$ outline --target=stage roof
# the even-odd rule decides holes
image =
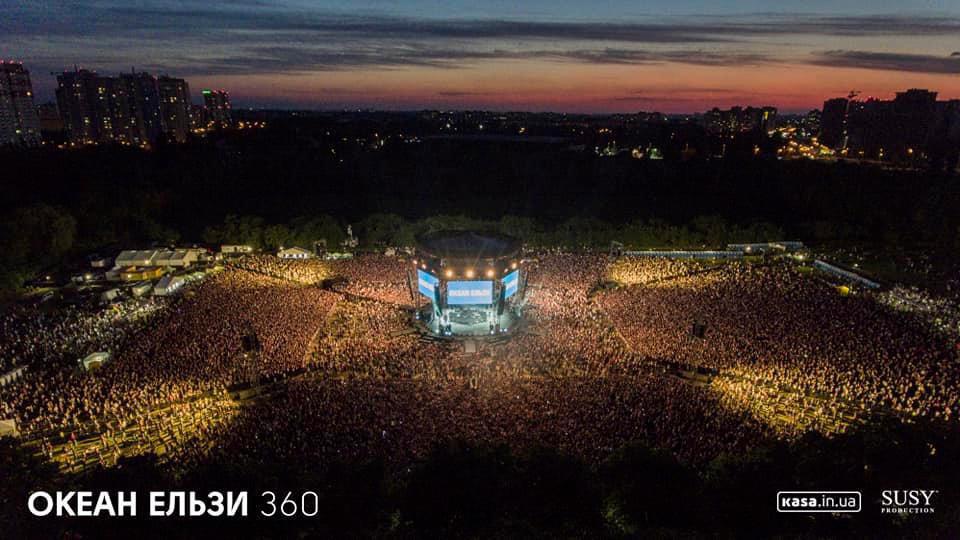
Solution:
[[[495,233],[468,231],[438,231],[420,236],[417,240],[417,246],[419,251],[426,255],[446,259],[494,259],[515,256],[519,250],[521,245],[519,240],[511,236]]]

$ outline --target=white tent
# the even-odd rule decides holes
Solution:
[[[147,293],[153,288],[153,284],[149,282],[143,282],[133,286],[131,289],[133,296],[137,297],[141,297]]]
[[[160,266],[179,267],[186,267],[199,260],[203,250],[195,248],[187,248],[183,249],[143,250],[132,250],[122,251],[115,260],[115,267],[156,267]]]
[[[182,276],[175,276],[167,275],[160,279],[153,290],[153,294],[157,296],[166,296],[174,293],[184,285],[186,279]]]
[[[283,259],[306,259],[313,258],[314,254],[308,250],[298,247],[291,247],[289,248],[278,250],[277,257]]]
[[[93,268],[106,268],[110,267],[113,262],[113,259],[106,257],[93,257],[89,259],[90,266]]]
[[[101,302],[105,303],[110,302],[117,298],[119,294],[119,289],[115,288],[110,289],[106,290],[101,293],[100,298]]]
[[[175,250],[168,250],[160,251],[154,259],[153,264],[157,266],[186,267],[198,260],[200,251],[196,249],[179,249]]]
[[[98,368],[110,360],[111,356],[110,352],[95,352],[80,360],[80,364],[87,372]]]
[[[221,246],[221,253],[228,254],[234,254],[253,253],[253,247],[249,245],[231,245],[225,244]]]
[[[154,260],[158,253],[158,250],[127,250],[121,252],[117,257],[114,265],[118,267],[145,266],[152,266]]]

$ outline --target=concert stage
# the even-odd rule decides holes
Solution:
[[[427,331],[435,335],[443,335],[455,337],[477,337],[508,334],[516,330],[521,320],[520,316],[512,312],[505,312],[497,317],[495,313],[491,315],[488,309],[450,308],[449,321],[443,324],[449,328],[446,333],[441,327],[441,319],[432,316],[432,305],[427,305],[420,310],[419,319]]]
[[[408,274],[408,282],[411,296],[416,306],[416,317],[432,335],[444,337],[474,337],[507,334],[519,324],[525,300],[526,286],[526,275],[520,255],[520,242],[516,239],[502,234],[465,231],[440,231],[417,238],[417,251]]]

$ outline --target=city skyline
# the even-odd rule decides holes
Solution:
[[[464,3],[411,2],[401,6],[377,1],[312,3],[288,1],[277,4],[212,2],[196,8],[178,1],[153,1],[129,5],[112,1],[76,1],[67,6],[19,5],[0,24],[8,48],[0,55],[23,61],[32,72],[38,102],[52,101],[56,73],[77,65],[107,73],[141,70],[184,77],[197,87],[228,88],[237,106],[273,108],[468,109],[590,112],[655,111],[679,114],[740,105],[772,105],[787,113],[819,108],[825,99],[844,96],[852,89],[887,100],[904,88],[937,89],[942,99],[960,98],[960,8],[944,2],[815,2],[772,11],[761,2],[608,2],[592,6],[570,2],[528,2],[521,10],[502,2],[480,8]]]

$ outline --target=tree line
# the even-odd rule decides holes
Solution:
[[[537,245],[596,246],[615,238],[630,245],[680,247],[721,244],[733,240],[801,239],[810,243],[895,245],[940,252],[951,258],[960,250],[960,181],[946,172],[895,171],[864,165],[731,158],[720,159],[672,157],[659,161],[633,159],[626,154],[608,158],[570,145],[425,139],[415,144],[388,137],[390,123],[355,126],[313,119],[245,133],[229,133],[182,145],[160,147],[151,151],[103,146],[69,151],[46,148],[4,153],[4,197],[0,199],[0,283],[4,290],[42,269],[87,253],[158,244],[229,241],[255,244],[267,249],[326,240],[329,249],[339,245],[349,223],[362,243],[407,245],[417,233],[439,227],[480,226],[513,234]],[[365,130],[378,132],[385,144],[371,145]]]
[[[546,223],[532,218],[506,215],[498,220],[477,219],[462,215],[440,215],[414,220],[394,214],[376,213],[350,224],[327,215],[311,218],[301,217],[284,224],[269,224],[261,217],[229,215],[222,224],[209,227],[203,232],[203,241],[213,244],[245,244],[261,250],[273,250],[283,247],[297,246],[312,249],[318,242],[332,252],[337,250],[347,238],[347,226],[356,235],[360,247],[374,249],[390,246],[399,247],[413,246],[418,235],[441,230],[466,230],[496,232],[516,236],[528,246],[537,248],[592,249],[609,247],[611,241],[618,241],[630,248],[676,247],[683,248],[721,247],[728,243],[783,240],[784,232],[775,225],[763,222],[741,225],[729,222],[720,216],[699,216],[686,225],[672,225],[659,220],[633,220],[627,223],[617,224],[594,218],[574,217],[557,224]]]
[[[224,244],[241,244],[268,251],[295,246],[311,249],[324,247],[331,252],[341,249],[350,226],[362,249],[381,249],[387,246],[403,247],[414,245],[417,235],[438,230],[470,230],[499,232],[519,237],[530,247],[561,248],[570,250],[605,248],[614,240],[624,243],[628,248],[672,247],[677,248],[723,247],[726,243],[783,240],[785,232],[775,225],[761,221],[744,225],[732,223],[720,216],[699,216],[687,224],[675,225],[658,220],[638,219],[618,224],[591,217],[573,217],[556,224],[522,216],[504,216],[497,220],[478,219],[462,215],[439,215],[413,220],[389,213],[375,213],[351,223],[325,214],[297,217],[285,223],[269,223],[263,217],[227,215],[222,223],[206,227],[198,239],[214,247]],[[15,209],[0,222],[0,289],[15,292],[28,279],[72,256],[76,257],[101,248],[106,256],[114,251],[156,245],[176,245],[181,235],[157,225],[147,227],[143,239],[109,243],[105,246],[83,240],[78,219],[67,208],[41,204]]]

